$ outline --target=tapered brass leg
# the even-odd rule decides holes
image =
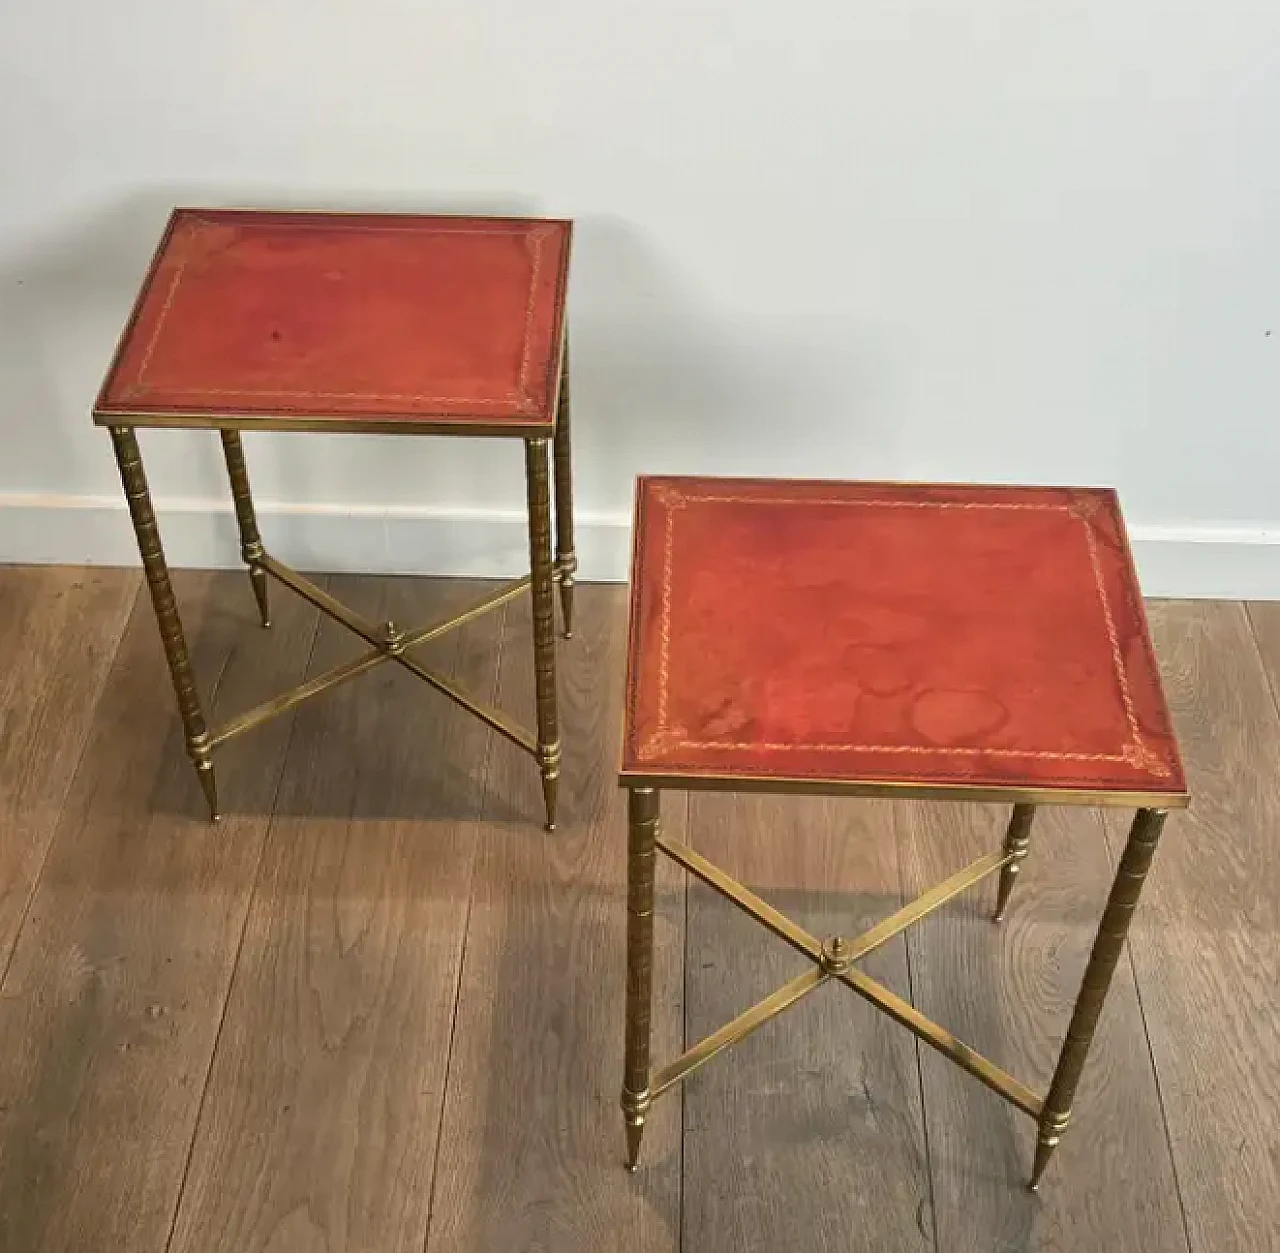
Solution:
[[[233,497],[241,541],[241,554],[249,569],[249,576],[263,627],[270,627],[266,571],[260,566],[264,551],[257,525],[240,433],[234,430],[221,430],[221,436]]]
[[[621,1099],[625,1122],[628,1169],[635,1170],[647,1113],[653,1098],[650,1089],[650,1020],[651,1014],[655,845],[659,816],[659,793],[652,788],[636,788],[628,793],[629,834],[628,841],[627,962],[624,1084]]]
[[[1036,1188],[1070,1118],[1072,1103],[1110,983],[1166,818],[1165,810],[1144,809],[1137,812],[1098,931],[1057,1066],[1041,1114],[1030,1187]]]
[[[548,830],[554,830],[561,751],[557,723],[554,622],[554,571],[551,549],[551,508],[547,438],[530,438],[525,440],[531,570],[531,592],[534,644],[537,736],[537,757],[541,771]]]
[[[563,354],[556,430],[554,442],[556,544],[556,569],[560,587],[560,596],[565,639],[572,636],[575,575],[578,566],[574,544],[570,412],[569,358],[567,343]]]
[[[213,820],[218,818],[218,806],[209,735],[201,706],[153,509],[136,437],[132,427],[112,427],[111,433],[121,477],[182,720],[187,750],[195,768]]]
[[[1019,872],[1021,862],[1027,857],[1030,841],[1030,834],[1036,806],[1029,804],[1015,804],[1004,842],[1004,853],[1012,859],[1002,868],[993,918],[997,922],[1002,920]]]

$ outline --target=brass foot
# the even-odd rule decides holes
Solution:
[[[250,566],[249,575],[254,596],[259,612],[262,628],[269,628],[271,623],[268,594],[268,581],[266,572],[259,565]]]
[[[196,763],[198,779],[209,809],[211,822],[217,822],[220,818],[214,770],[212,760],[206,759]]]
[[[556,830],[556,821],[561,752],[561,744],[557,741],[550,745],[539,747],[538,755],[546,813],[546,831]]]
[[[554,775],[548,776],[544,774],[542,782],[546,812],[546,831],[551,832],[556,829],[556,819],[558,788],[558,776]]]
[[[622,1095],[622,1106],[624,1114],[627,1150],[627,1170],[634,1171],[636,1167],[647,1114],[652,1098],[648,1089],[636,1093],[624,1087]]]
[[[1051,1115],[1046,1114],[1040,1124],[1031,1175],[1028,1185],[1029,1190],[1035,1191],[1039,1185],[1055,1149],[1058,1145],[1069,1120],[1070,1114]]]
[[[638,1159],[644,1128],[644,1118],[641,1116],[633,1120],[629,1118],[626,1123],[626,1133],[627,1155],[626,1164],[628,1170],[634,1172],[638,1165]]]

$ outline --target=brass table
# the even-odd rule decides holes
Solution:
[[[571,634],[575,569],[565,302],[572,225],[567,220],[180,209],[170,218],[94,408],[94,421],[110,430],[181,716],[187,747],[213,818],[219,816],[213,753],[225,741],[387,660],[401,665],[535,757],[541,772],[548,829],[554,826],[561,751],[557,724],[553,588],[558,582],[565,635]],[[241,439],[241,430],[507,437],[524,440],[531,573],[448,620],[413,629],[368,621],[265,551],[255,515]],[[136,427],[217,429],[221,436],[245,561],[263,626],[269,626],[268,577],[274,578],[362,638],[371,650],[211,730],[205,721],[136,440]],[[537,731],[528,730],[417,660],[410,651],[527,591],[532,593]],[[556,552],[552,557],[552,458],[554,467]]]
[[[1117,499],[1109,490],[648,477],[638,482],[621,784],[629,791],[627,976],[624,1109],[628,1165],[635,1167],[648,1108],[706,1062],[831,979],[846,985],[1036,1121],[1038,1132],[1030,1185],[1036,1187],[1071,1116],[1073,1099],[1116,964],[1168,810],[1187,805],[1187,793]],[[994,918],[1002,919],[1030,842],[1035,807],[1041,804],[1125,806],[1137,809],[1058,1060],[1043,1097],[859,969],[859,960],[962,891],[998,873]],[[1012,803],[1012,817],[1003,846],[965,867],[856,938],[814,936],[696,851],[659,830],[660,793],[663,787]],[[812,967],[657,1071],[650,1065],[654,871],[659,850],[812,961]]]

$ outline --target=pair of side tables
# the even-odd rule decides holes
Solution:
[[[650,1105],[712,1058],[831,979],[846,985],[1033,1119],[1039,1127],[1030,1186],[1036,1187],[1066,1126],[1091,1041],[1167,812],[1189,801],[1118,502],[1109,490],[642,477],[636,503],[621,783],[629,793],[625,1066],[622,1099],[629,1166],[635,1167]],[[541,773],[548,829],[554,828],[560,758],[555,672],[555,589],[559,588],[564,635],[571,635],[575,569],[565,307],[571,223],[529,219],[179,209],[171,217],[93,411],[110,430],[192,762],[213,818],[218,811],[213,752],[229,739],[388,660],[403,666],[536,758]],[[523,438],[531,572],[450,619],[411,630],[367,620],[267,553],[258,530],[240,435],[242,429]],[[1043,1098],[861,970],[859,960],[967,888],[998,874],[994,918],[1004,916],[1040,804],[1124,806],[1136,811],[1053,1076]],[[814,936],[659,825],[660,792],[672,788],[1007,802],[1013,811],[1004,843],[855,938]],[[279,581],[362,638],[369,650],[211,730],[202,709],[136,440],[137,426],[218,429],[222,439],[245,563],[263,626],[269,625],[268,578]],[[812,961],[810,968],[661,1069],[649,1059],[655,857],[659,850]],[[421,663],[411,650],[528,591],[532,597],[537,726],[532,732]]]

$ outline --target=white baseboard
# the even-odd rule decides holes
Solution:
[[[1207,599],[1280,600],[1280,524],[1254,527],[1226,526],[1129,526],[1130,536],[1144,594],[1149,597]]]
[[[517,577],[527,572],[530,557],[524,511],[292,504],[254,502],[265,546],[278,559],[303,571],[490,577]],[[123,498],[0,493],[0,563],[137,565],[139,555]],[[233,569],[241,567],[236,523],[229,502],[156,497],[154,503],[167,559],[174,568]],[[580,514],[575,519],[578,577],[585,581],[625,581],[629,562],[629,520],[624,516]]]
[[[514,578],[528,570],[525,517],[516,511],[261,503],[256,507],[268,550],[301,570]],[[1130,527],[1144,593],[1156,597],[1280,600],[1280,525],[1256,527],[1220,526]],[[0,495],[0,563],[131,565],[138,561],[133,535],[122,499],[108,496],[81,497],[13,493]],[[175,567],[239,568],[240,562],[234,518],[228,505],[218,501],[157,499],[156,508],[169,562]],[[627,578],[630,545],[627,515],[581,513],[575,518],[580,580],[619,583]]]

